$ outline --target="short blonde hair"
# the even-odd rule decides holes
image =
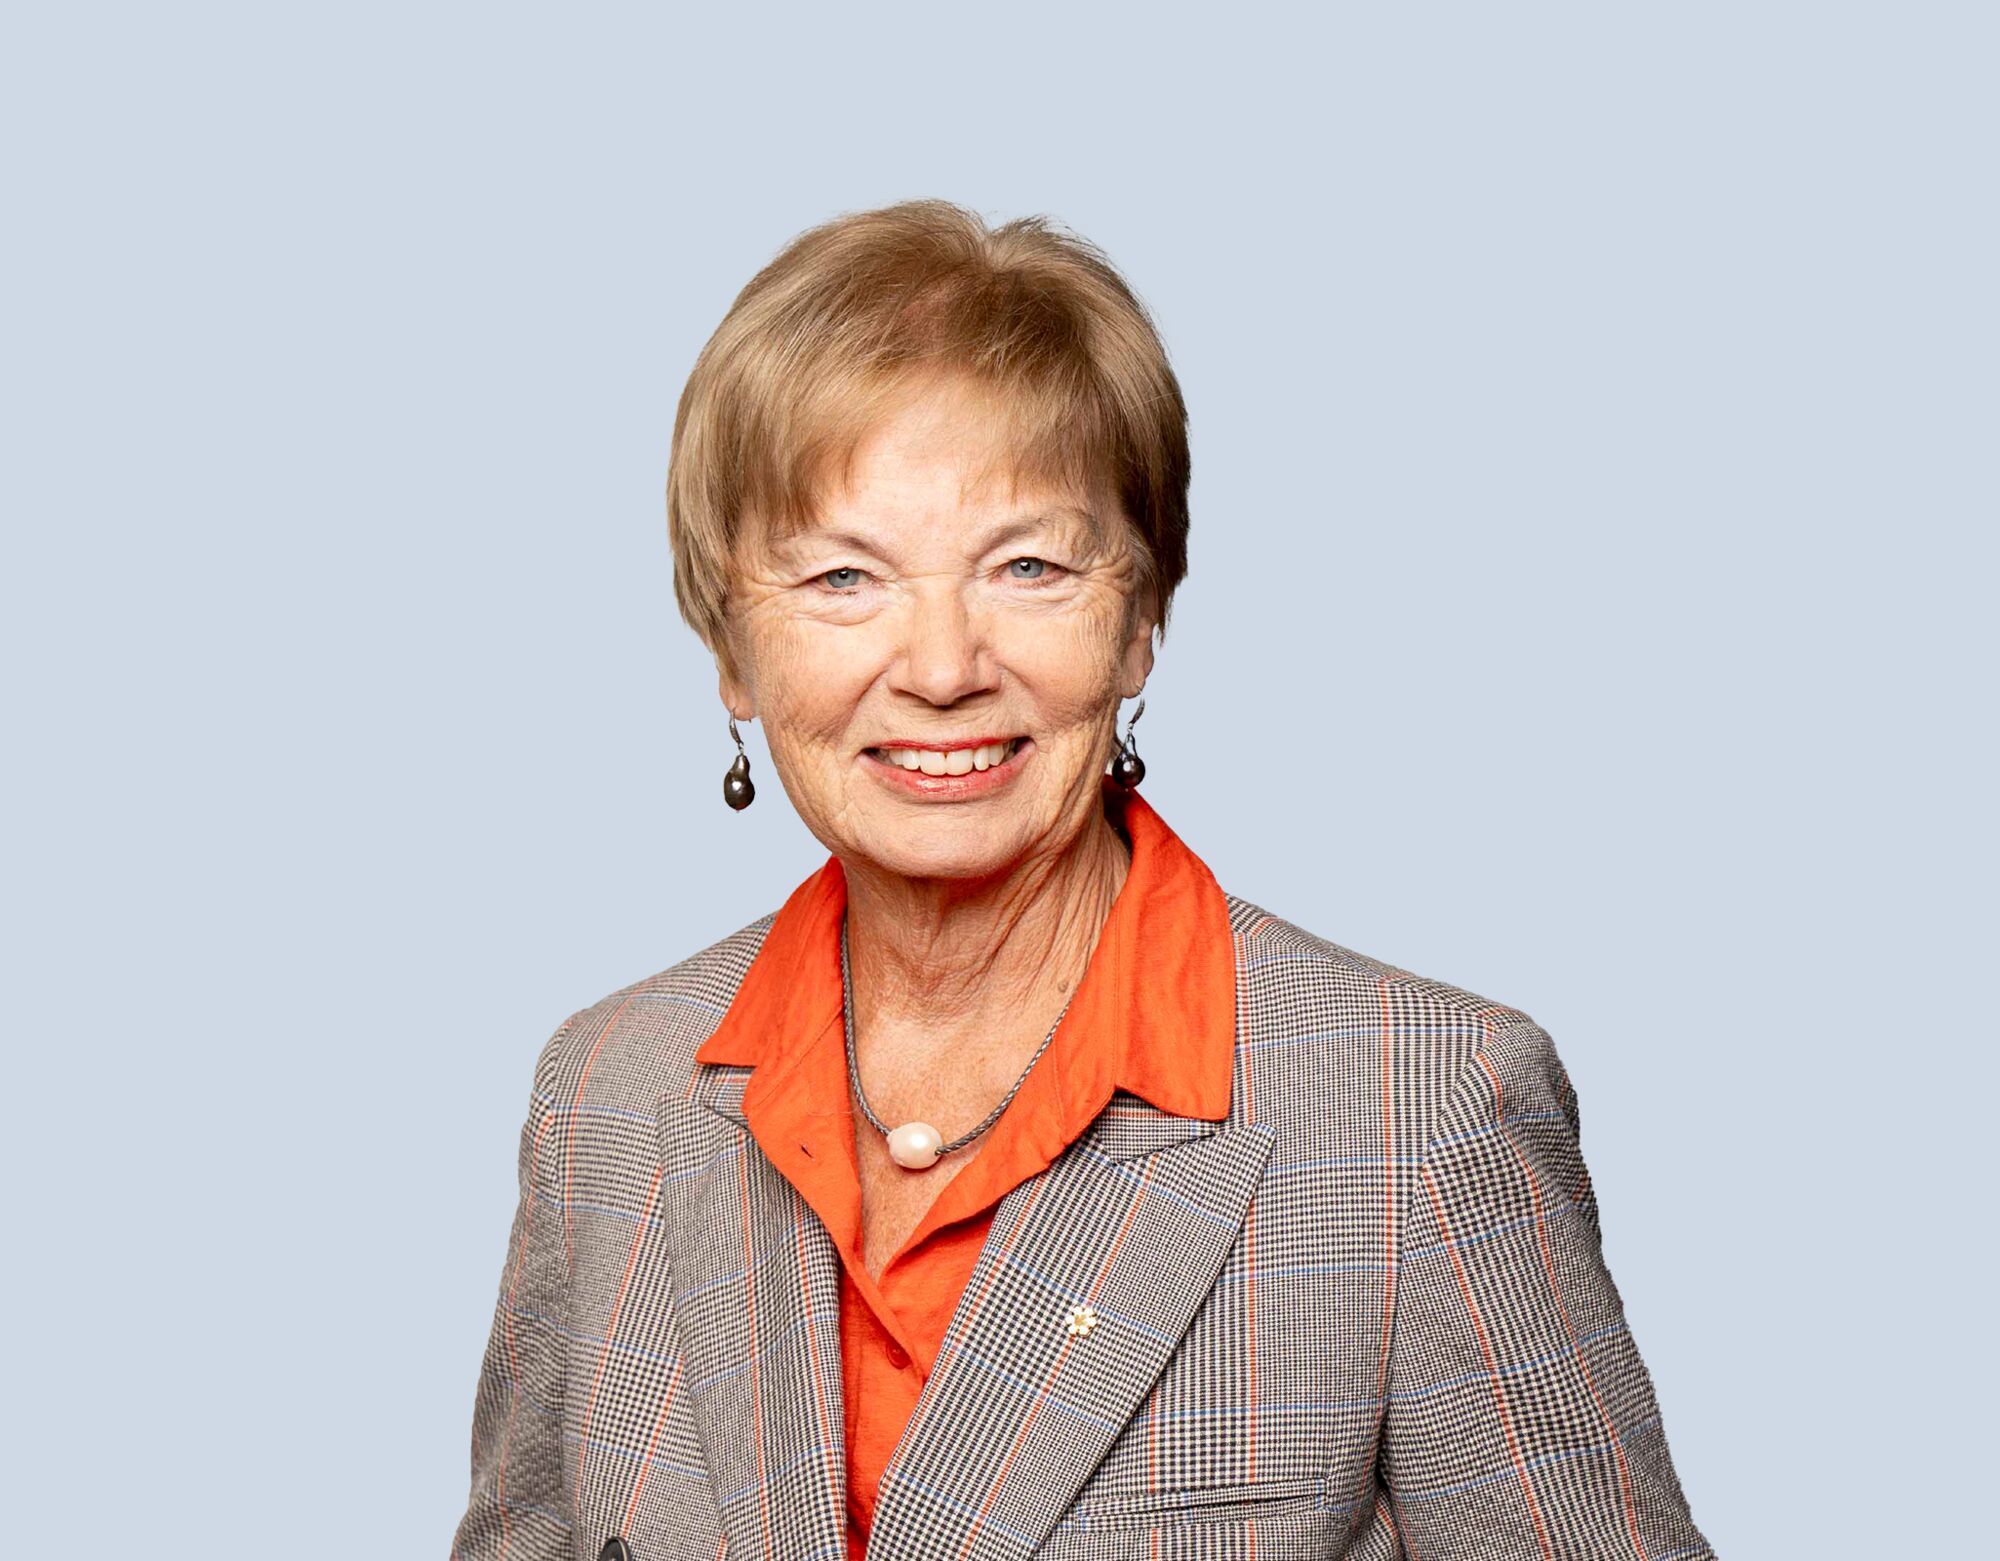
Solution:
[[[810,526],[823,486],[837,473],[844,482],[859,442],[900,392],[931,375],[964,375],[989,392],[1006,421],[1014,480],[1114,494],[1136,545],[1140,584],[1135,596],[1164,632],[1171,597],[1186,574],[1189,462],[1185,402],[1149,313],[1098,247],[1042,217],[1025,217],[990,230],[976,214],[941,200],[920,200],[843,216],[799,235],[745,286],[700,355],[680,399],[671,447],[666,503],[680,613],[727,669],[731,568],[744,517],[752,512],[784,533]]]

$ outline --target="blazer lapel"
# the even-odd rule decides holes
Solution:
[[[844,1553],[846,1484],[839,1327],[840,1259],[826,1228],[752,1138],[740,1109],[745,1069],[713,1067],[698,1070],[689,1100],[664,1099],[658,1109],[664,1170],[662,1197],[680,1339],[706,1465],[732,1561],[799,1561]]]
[[[881,1481],[869,1544],[870,1561],[965,1561],[971,1557],[1018,1557],[1038,1549],[1132,1416],[1207,1297],[1239,1233],[1275,1137],[1270,1127],[1173,1116],[1121,1091],[1092,1127],[1046,1170],[1004,1197],[919,1403]]]

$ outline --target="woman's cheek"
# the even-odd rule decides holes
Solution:
[[[1065,633],[1044,640],[1040,660],[1044,674],[1043,685],[1051,702],[1070,720],[1094,719],[1107,703],[1115,703],[1119,678],[1122,641],[1118,619],[1096,614],[1069,627]]]
[[[843,729],[853,701],[847,685],[866,681],[849,675],[858,653],[865,649],[850,631],[830,632],[825,625],[806,622],[790,622],[774,627],[758,660],[766,691],[790,722],[809,729],[835,731]]]

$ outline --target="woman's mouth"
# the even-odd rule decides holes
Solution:
[[[1026,739],[1018,736],[1007,739],[943,749],[910,746],[880,746],[865,750],[869,757],[887,766],[930,776],[960,776],[1002,767],[1010,762]]]
[[[1021,735],[929,747],[917,742],[896,742],[862,750],[867,772],[894,793],[907,800],[926,803],[970,803],[1009,788],[1024,771],[1031,768],[1036,748],[1032,739]]]

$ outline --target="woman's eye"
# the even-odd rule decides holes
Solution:
[[[1022,579],[1034,579],[1044,577],[1049,566],[1045,560],[1032,557],[1024,557],[1012,561],[1009,566],[1013,578]]]
[[[852,566],[844,566],[826,571],[819,577],[821,581],[837,590],[845,590],[857,585],[862,576],[862,571]]]

